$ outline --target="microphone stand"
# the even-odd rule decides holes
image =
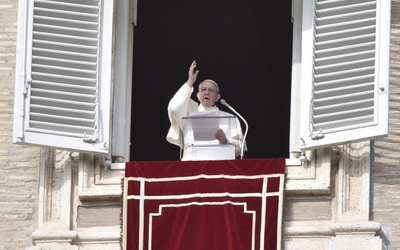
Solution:
[[[239,117],[240,117],[246,126],[246,129],[243,137],[242,140],[238,141],[240,142],[241,152],[240,156],[242,160],[243,159],[244,151],[244,147],[245,139],[247,135],[248,129],[248,125],[245,119],[231,106],[223,99],[221,99],[220,102],[227,107],[232,111]]]

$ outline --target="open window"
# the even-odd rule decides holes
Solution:
[[[93,1],[77,0],[31,1],[19,0],[18,39],[15,92],[14,142],[116,156],[129,157],[131,67],[132,63],[132,24],[136,9],[134,1],[121,1],[101,0]],[[294,21],[290,152],[380,136],[387,133],[389,53],[390,1],[357,0],[353,1],[332,1],[294,0],[293,5]],[[118,6],[118,12],[113,6]]]

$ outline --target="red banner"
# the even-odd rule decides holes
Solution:
[[[199,161],[187,162],[175,161],[153,162],[131,162],[126,164],[124,187],[124,229],[123,242],[125,249],[189,249],[193,250],[214,249],[280,249],[281,243],[282,209],[285,159],[247,159],[245,160],[219,161]]]

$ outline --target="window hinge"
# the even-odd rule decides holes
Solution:
[[[32,79],[29,79],[25,82],[23,91],[22,95],[23,94],[25,97],[28,92],[29,86],[31,85],[32,81]]]
[[[94,143],[98,140],[97,139],[96,137],[92,135],[87,135],[85,132],[83,135],[83,141],[87,143]]]
[[[310,136],[312,140],[318,140],[324,138],[324,135],[321,129],[317,132],[313,132]]]

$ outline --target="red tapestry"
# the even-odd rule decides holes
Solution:
[[[124,187],[124,229],[123,242],[125,249],[172,249],[176,250],[233,249],[280,249],[281,242],[283,189],[285,165],[285,159],[244,159],[246,160],[218,161],[198,161],[188,162],[174,161],[152,162],[131,162],[126,164]]]

